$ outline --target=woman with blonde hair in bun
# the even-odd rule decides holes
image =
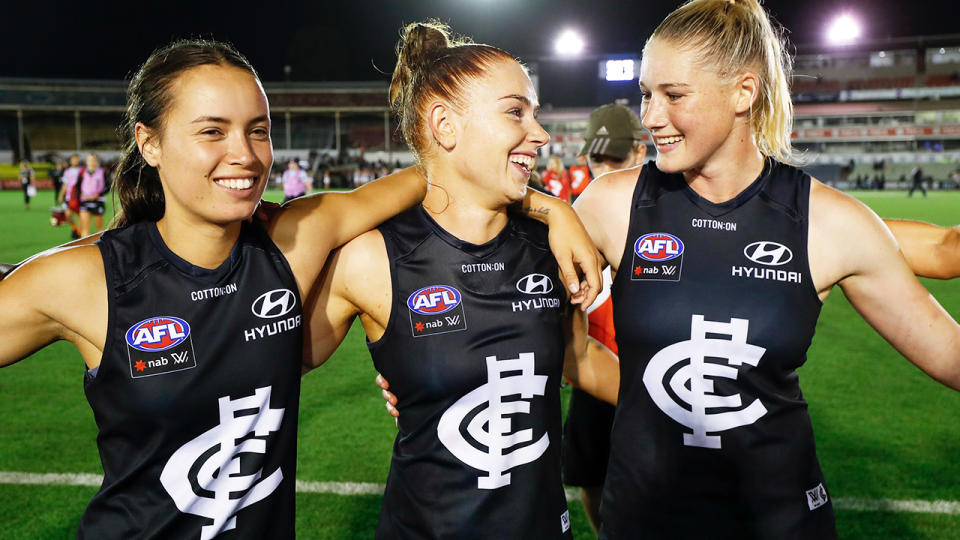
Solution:
[[[656,161],[641,169],[612,173],[594,180],[574,205],[614,275],[612,294],[621,372],[609,463],[601,508],[601,538],[819,539],[836,537],[831,493],[818,464],[810,418],[796,371],[805,361],[823,301],[836,284],[862,316],[905,357],[939,383],[960,390],[960,327],[917,281],[883,222],[862,203],[817,181],[795,167],[791,145],[792,107],[788,85],[791,64],[778,30],[757,0],[692,0],[668,15],[645,44],[641,65],[642,121],[656,145]]]

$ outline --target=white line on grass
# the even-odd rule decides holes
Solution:
[[[933,500],[935,501],[853,498],[835,498],[834,503],[835,508],[843,510],[901,513],[923,513],[960,515],[960,501]],[[63,474],[46,473],[0,472],[0,484],[37,485],[101,486],[103,476],[94,474],[70,473]],[[373,483],[343,482],[322,482],[296,481],[296,491],[300,493],[317,493],[349,496],[360,495],[383,495],[385,484]],[[580,500],[580,490],[575,488],[567,488],[566,493],[568,500]]]

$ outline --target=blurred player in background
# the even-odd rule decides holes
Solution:
[[[58,196],[58,202],[62,204],[66,204],[65,212],[66,222],[71,226],[71,238],[80,238],[80,231],[77,227],[74,220],[75,216],[79,215],[80,209],[79,181],[82,168],[80,165],[80,158],[78,154],[72,154],[69,158],[69,166],[63,171],[62,186]]]
[[[24,197],[25,210],[29,210],[30,206],[30,199],[36,195],[36,188],[34,182],[36,176],[28,160],[24,159],[19,162],[19,178]]]
[[[103,230],[103,216],[105,212],[105,194],[108,189],[104,168],[100,167],[99,157],[92,153],[88,153],[86,160],[86,167],[82,168],[79,174],[80,215],[79,226],[81,236],[86,236],[93,232]],[[91,220],[95,228],[91,232]]]
[[[609,452],[609,442],[615,407],[598,399],[574,387],[565,423],[562,458],[564,484],[581,487],[581,500],[594,531],[600,529],[599,508]],[[646,147],[642,140],[643,128],[637,115],[626,105],[609,104],[595,109],[590,115],[584,138],[584,144],[578,155],[578,159],[586,158],[594,178],[609,172],[642,166],[646,154]],[[617,351],[613,321],[613,309],[610,297],[611,274],[608,267],[603,273],[603,289],[597,299],[588,309],[589,335],[616,355]]]
[[[288,161],[286,170],[281,177],[281,181],[283,185],[284,195],[283,204],[295,198],[303,196],[312,192],[312,179],[306,171],[301,166],[297,159],[293,158]]]

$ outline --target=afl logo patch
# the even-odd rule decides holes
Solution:
[[[452,287],[444,285],[435,285],[422,288],[410,295],[407,301],[408,307],[414,312],[423,315],[435,315],[447,312],[459,306],[461,302],[461,295],[459,291]]]
[[[781,266],[791,261],[793,257],[792,251],[787,247],[781,244],[770,241],[759,241],[747,245],[744,249],[744,254],[747,258],[756,263],[771,266]]]
[[[553,290],[553,285],[552,281],[548,276],[537,273],[524,276],[517,282],[516,287],[520,292],[530,295],[538,294],[536,295],[547,294]]]
[[[296,298],[293,292],[287,289],[275,289],[259,296],[253,303],[251,308],[254,315],[260,318],[274,318],[282,316],[293,310],[296,305]]]
[[[635,243],[634,250],[637,255],[644,260],[654,262],[660,262],[672,260],[682,255],[684,250],[684,243],[677,237],[668,233],[650,233],[640,237]]]
[[[170,316],[163,316],[146,319],[129,328],[125,336],[126,341],[129,346],[140,351],[153,352],[166,350],[174,347],[187,340],[190,334],[190,325],[182,319]]]

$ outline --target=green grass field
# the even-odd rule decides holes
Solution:
[[[932,381],[906,361],[871,330],[836,289],[825,304],[807,364],[800,372],[816,430],[819,456],[834,500],[876,499],[960,501],[960,395]],[[0,472],[102,474],[95,445],[96,429],[82,390],[83,362],[71,346],[60,342],[0,372]],[[304,379],[300,417],[299,480],[383,483],[386,477],[395,428],[373,383],[375,374],[359,329],[355,327],[333,359]],[[0,539],[72,538],[80,515],[96,487],[0,484]],[[379,509],[380,497],[301,493],[298,497],[297,533],[301,538],[344,539],[372,537]],[[841,537],[859,539],[896,538],[960,539],[960,514],[838,510],[837,519]],[[0,261],[12,262],[68,239],[68,230],[48,225],[50,192],[41,192],[30,212],[24,212],[20,192],[0,192]],[[921,219],[943,224],[960,223],[960,192],[932,192],[929,198],[907,199],[904,193],[866,193],[855,194],[883,216]],[[923,281],[954,318],[960,317],[960,282]],[[593,537],[578,502],[570,505],[577,539]],[[269,192],[268,199],[280,200],[279,192]]]

